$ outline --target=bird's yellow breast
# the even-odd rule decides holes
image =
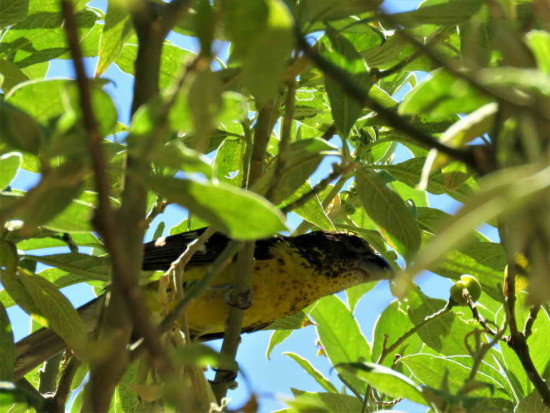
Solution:
[[[297,312],[321,297],[347,288],[360,282],[359,278],[351,274],[343,274],[338,277],[329,278],[317,272],[309,262],[288,249],[281,249],[274,253],[274,259],[258,261],[254,264],[252,279],[252,306],[244,312],[243,328],[260,328],[278,319]],[[218,276],[209,289],[190,303],[187,310],[187,317],[190,330],[196,335],[200,335],[223,332],[225,328],[225,323],[230,306],[226,303],[226,296],[230,292],[233,279],[234,266],[230,265],[223,273]],[[191,268],[183,277],[188,280],[199,278],[205,271],[200,268]]]

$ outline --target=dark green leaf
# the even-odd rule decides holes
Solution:
[[[3,357],[0,357],[0,380],[10,381],[13,377],[13,372],[15,365],[15,361],[17,357],[17,352],[15,347],[12,327],[5,308],[0,302],[0,350]]]
[[[108,258],[92,256],[90,255],[78,253],[72,253],[68,254],[58,254],[39,256],[29,255],[25,255],[25,258],[40,262],[47,265],[53,266],[72,274],[74,276],[79,276],[87,279],[105,281],[110,281],[111,276],[110,272],[110,262]]]
[[[0,101],[0,134],[1,140],[13,148],[32,153],[37,153],[40,149],[44,139],[40,125],[35,119],[25,112],[4,101]]]
[[[216,228],[224,232],[232,238],[240,240],[249,240],[268,237],[286,228],[284,224],[284,217],[277,209],[263,198],[251,192],[243,190],[221,183],[204,182],[156,176],[142,179],[157,193],[171,202],[175,202],[186,208],[192,213],[207,221]]]
[[[420,246],[420,232],[418,226],[411,213],[399,196],[386,187],[382,179],[377,175],[366,169],[358,169],[356,176],[357,191],[363,207],[369,216],[376,224],[379,230],[389,243],[407,260],[411,259]]]
[[[29,0],[3,0],[0,4],[0,27],[4,28],[15,24],[25,18],[28,12],[29,4]]]
[[[43,399],[38,397],[36,394],[16,384],[6,381],[0,381],[0,406],[9,406],[11,407],[10,411],[20,411],[16,409],[20,407],[16,405],[19,403],[24,403],[37,409],[37,410],[41,410]],[[22,411],[27,411],[25,407]]]
[[[256,2],[251,2],[244,0],[234,0],[227,3],[226,20],[227,30],[230,38],[233,42],[237,54],[243,61],[241,77],[243,83],[255,98],[259,106],[263,106],[273,99],[280,88],[285,67],[293,46],[293,24],[292,17],[285,3],[280,0],[264,0]]]
[[[3,77],[3,82],[1,85],[3,91],[7,93],[14,87],[18,84],[29,80],[29,78],[14,64],[6,60],[0,60],[0,73]]]
[[[272,323],[263,329],[266,330],[291,330],[303,328],[305,324],[309,319],[305,311],[299,311],[298,312],[277,320]]]
[[[74,204],[73,199],[78,197],[82,190],[82,183],[84,172],[80,163],[66,163],[56,168],[52,168],[48,173],[42,176],[42,180],[23,197],[10,196],[7,192],[2,194],[3,203],[1,211],[5,214],[5,219],[12,219],[21,220],[24,225],[24,229],[31,229],[40,225],[49,224],[49,228],[61,231],[76,230],[73,228],[56,227],[56,216],[61,215],[75,217],[73,211],[67,211],[68,207]],[[79,228],[88,223],[78,222],[68,223]],[[57,222],[61,221],[63,217],[59,216]],[[65,210],[64,214],[60,213]]]
[[[450,312],[430,322],[426,325],[419,329],[417,333],[425,344],[432,348],[443,355],[456,355],[469,354],[463,340],[457,340],[457,337],[464,337],[470,333],[475,327],[476,323],[470,324],[462,319],[460,315],[453,312]],[[412,287],[407,297],[408,309],[408,313],[412,322],[417,325],[422,322],[427,317],[442,309],[447,303],[443,300],[430,298],[423,294],[421,290],[417,287]]]
[[[354,45],[328,25],[326,33],[330,41],[330,46],[326,40],[323,44],[322,54],[327,58],[351,75],[359,87],[366,91],[372,86],[372,84],[366,63],[362,57],[355,48]],[[330,76],[325,76],[325,85],[329,99],[335,124],[343,137],[347,137],[353,125],[362,113],[363,105],[344,91],[338,82]]]
[[[30,275],[25,272],[21,272],[20,277],[25,289],[32,298],[38,310],[37,314],[32,313],[39,316],[39,321],[56,332],[65,342],[74,351],[78,354],[82,351],[87,339],[87,334],[83,323],[77,312],[68,300],[53,284],[37,275]]]

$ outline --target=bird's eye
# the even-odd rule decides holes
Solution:
[[[360,252],[365,250],[365,241],[358,237],[354,236],[348,239],[348,244],[350,249],[355,252]]]

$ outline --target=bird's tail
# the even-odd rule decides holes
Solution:
[[[43,328],[20,340],[16,345],[18,357],[17,358],[14,373],[14,380],[18,380],[26,374],[41,364],[54,356],[64,350],[67,346],[60,336],[48,328]],[[88,333],[95,331],[103,305],[104,297],[103,295],[91,301],[83,306],[77,309],[83,321]]]

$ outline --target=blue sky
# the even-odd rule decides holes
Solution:
[[[295,352],[308,359],[325,375],[335,379],[335,373],[330,371],[330,366],[325,357],[317,356],[316,337],[315,328],[311,326],[297,331],[284,343],[275,349],[270,360],[265,359],[265,351],[271,332],[263,332],[245,335],[244,334],[237,361],[252,383],[252,390],[260,396],[261,412],[269,412],[284,407],[277,399],[281,395],[290,396],[290,386],[307,391],[322,391],[319,385],[290,359],[281,353],[288,352]],[[356,314],[367,340],[372,341],[372,328],[379,314],[393,300],[386,282],[382,282],[375,289],[365,296],[357,307]],[[107,88],[117,106],[120,121],[128,123],[129,111],[133,78],[112,65],[103,77],[113,80]],[[451,283],[445,279],[424,273],[418,280],[418,284],[430,296],[447,299]],[[29,318],[20,309],[12,308],[9,312],[17,340],[29,333]],[[82,305],[93,297],[91,288],[87,286],[77,285],[62,290],[76,306]],[[182,208],[172,207],[160,218],[153,223],[146,239],[150,240],[156,225],[161,219],[166,222],[166,234],[170,227],[178,223],[186,217]],[[48,77],[72,77],[73,73],[70,61],[54,60],[50,66]],[[419,0],[395,0],[383,2],[386,8],[393,11],[403,11],[413,9],[417,6]],[[445,196],[430,196],[430,205],[451,212],[455,211],[459,204]],[[37,176],[22,171],[12,186],[19,189],[28,189],[36,182]],[[240,380],[240,386],[236,391],[230,392],[230,397],[235,401],[234,408],[245,402],[249,395],[244,382]],[[170,40],[182,47],[195,50],[195,43],[178,35],[171,35]],[[314,182],[327,175],[329,167],[327,162],[316,173],[311,180]],[[87,59],[88,74],[93,74],[95,59]],[[106,1],[94,1],[89,3],[104,10]],[[407,404],[400,407],[408,411],[418,410],[413,405]],[[492,240],[497,239],[495,234],[484,231]],[[218,347],[221,343],[213,342],[214,347]],[[295,219],[289,225],[296,225]]]

